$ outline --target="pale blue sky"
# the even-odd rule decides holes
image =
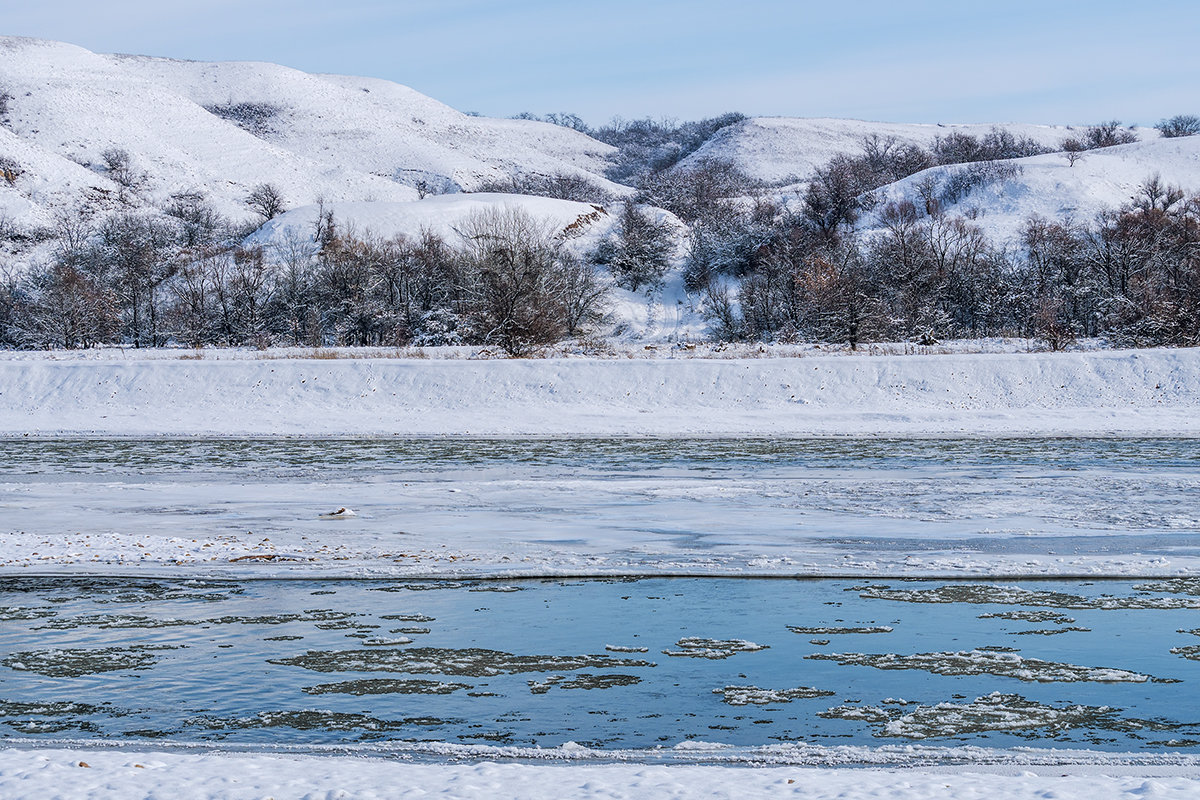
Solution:
[[[1193,0],[1061,2],[1054,0],[791,2],[776,0],[665,0],[571,0],[411,0],[206,0],[0,0],[0,32],[64,40],[95,50],[210,60],[262,60],[314,71],[382,77],[404,83],[457,108],[501,116],[523,111],[570,111],[598,124],[615,115],[696,118],[735,109],[753,115],[832,116],[898,121],[1010,121],[1085,123],[1114,118],[1148,125],[1176,113],[1200,113],[1200,4]]]

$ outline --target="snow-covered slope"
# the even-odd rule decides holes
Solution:
[[[1103,210],[1117,208],[1131,201],[1148,178],[1157,175],[1167,184],[1178,186],[1189,192],[1200,191],[1200,135],[1180,138],[1155,139],[1087,152],[1073,167],[1058,153],[1013,161],[1022,169],[1017,176],[979,188],[944,210],[950,213],[968,214],[981,226],[996,245],[1017,245],[1026,220],[1034,214],[1050,220],[1069,219],[1088,225]],[[917,200],[919,183],[931,178],[942,185],[949,173],[962,167],[938,167],[918,174],[884,188],[880,193],[882,201]],[[875,221],[869,217],[863,224],[869,228]]]
[[[39,225],[68,199],[78,202],[86,185],[114,195],[119,189],[103,166],[102,152],[114,146],[129,151],[134,173],[145,178],[139,192],[148,201],[161,201],[178,192],[202,192],[225,215],[249,217],[244,201],[250,187],[266,181],[277,185],[290,205],[308,204],[320,197],[333,201],[404,201],[418,196],[412,185],[422,179],[436,191],[451,191],[522,173],[579,175],[611,187],[599,174],[611,148],[575,131],[543,123],[469,117],[405,87],[383,81],[311,75],[276,65],[251,63],[212,64],[96,54],[73,45],[15,37],[0,37],[0,85],[12,98],[0,137],[0,154],[17,162],[24,172],[14,186],[0,180],[0,209],[22,224]]]
[[[1086,353],[830,357],[735,360],[544,359],[540,360],[317,359],[237,360],[70,360],[12,357],[0,360],[0,434],[201,435],[605,435],[1054,434],[1059,435],[1146,434],[1197,435],[1200,428],[1200,350],[1186,349]]]
[[[276,107],[277,111],[265,124],[265,138],[298,155],[411,185],[423,179],[438,191],[473,190],[482,182],[524,173],[580,175],[598,183],[612,148],[576,131],[542,122],[483,118],[465,115],[408,87],[379,79],[326,75],[313,75],[269,63],[208,63],[124,56],[118,62],[130,73],[171,88],[204,108],[224,108],[248,102]]]
[[[818,168],[838,155],[860,153],[863,138],[868,136],[893,137],[902,142],[928,146],[937,138],[955,132],[982,137],[994,127],[1004,128],[1019,137],[1028,137],[1047,147],[1054,147],[1068,134],[1065,127],[1023,124],[964,124],[958,125],[890,123],[853,120],[758,117],[724,128],[684,161],[684,165],[694,164],[706,158],[730,162],[752,177],[772,185],[787,184],[805,180]]]
[[[488,119],[466,115],[404,86],[376,79],[312,74],[265,62],[205,63],[136,56],[101,55],[67,44],[17,37],[0,37],[0,92],[11,98],[0,122],[0,163],[18,166],[0,179],[0,230],[10,225],[22,235],[0,240],[0,268],[24,270],[51,256],[52,239],[34,234],[54,225],[57,217],[86,203],[93,223],[118,210],[161,208],[177,193],[204,195],[218,212],[237,221],[255,219],[245,203],[252,186],[273,183],[293,211],[268,225],[256,238],[269,243],[298,230],[310,236],[318,200],[361,233],[416,235],[429,228],[451,239],[466,216],[483,207],[512,205],[563,229],[585,216],[589,221],[573,229],[572,247],[584,252],[613,227],[619,203],[597,213],[589,204],[496,194],[444,195],[523,175],[581,177],[608,193],[625,197],[634,191],[602,177],[613,148],[571,129],[534,121]],[[947,210],[971,215],[997,244],[1012,244],[1030,214],[1090,221],[1098,211],[1126,203],[1150,174],[1190,190],[1200,189],[1200,137],[1164,140],[1153,130],[1141,130],[1143,142],[1089,153],[1072,168],[1057,154],[1021,160],[1022,174],[977,190]],[[895,124],[845,120],[762,117],[725,127],[682,163],[689,165],[707,158],[729,161],[754,177],[775,185],[780,198],[794,200],[797,185],[836,155],[860,152],[864,137],[875,135],[929,147],[935,138],[957,132],[983,137],[992,125]],[[666,286],[650,295],[613,292],[615,328],[626,337],[667,340],[703,335],[704,325],[681,286],[687,228],[671,217],[679,245]],[[1058,145],[1069,128],[1008,123],[997,127],[1048,146]],[[953,167],[926,171],[882,190],[885,199],[912,199],[919,180],[944,180]],[[125,178],[106,167],[104,153],[114,147],[129,152],[130,168]],[[433,195],[418,202],[417,186]]]

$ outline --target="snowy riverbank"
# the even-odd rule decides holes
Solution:
[[[1060,353],[1008,353],[740,359],[591,359],[495,360],[259,358],[254,354],[222,359],[140,358],[127,352],[88,360],[22,353],[0,358],[0,434],[132,436],[181,435],[257,436],[418,435],[556,436],[569,435],[1200,435],[1200,349]]]
[[[1200,789],[1194,767],[1071,767],[1072,775],[1063,774],[1063,768],[1008,767],[989,773],[986,768],[907,769],[824,769],[793,767],[765,767],[751,770],[717,766],[603,765],[540,765],[486,762],[474,764],[415,764],[379,759],[222,753],[134,752],[123,750],[8,750],[0,751],[0,783],[6,800],[49,800],[86,797],[95,800],[124,800],[135,797],[170,797],[174,800],[236,800],[265,798],[354,798],[360,800],[427,797],[541,800],[608,798],[709,798],[786,797],[801,800],[853,800],[884,797],[894,800],[945,800],[980,797],[1002,797],[1017,800],[1052,797],[1068,800],[1091,798],[1190,798]]]

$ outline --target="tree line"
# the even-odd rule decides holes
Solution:
[[[63,218],[50,263],[26,276],[9,275],[0,291],[0,344],[12,347],[74,348],[121,342],[143,348],[174,343],[194,346],[341,345],[494,345],[513,355],[578,334],[600,319],[608,285],[593,266],[572,253],[554,227],[514,209],[477,213],[463,222],[453,242],[428,231],[417,238],[359,236],[322,209],[310,235],[294,233],[271,245],[243,245],[241,231],[198,211],[193,201],[188,216],[162,218],[135,211],[112,216],[92,231],[83,219]]]

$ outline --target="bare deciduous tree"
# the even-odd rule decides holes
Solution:
[[[246,202],[249,207],[265,221],[273,219],[286,211],[286,203],[280,190],[272,183],[260,183],[253,188],[247,197]]]
[[[1084,142],[1075,137],[1068,137],[1061,142],[1060,146],[1063,156],[1067,161],[1070,167],[1074,167],[1077,162],[1082,159],[1086,150],[1088,149]]]

